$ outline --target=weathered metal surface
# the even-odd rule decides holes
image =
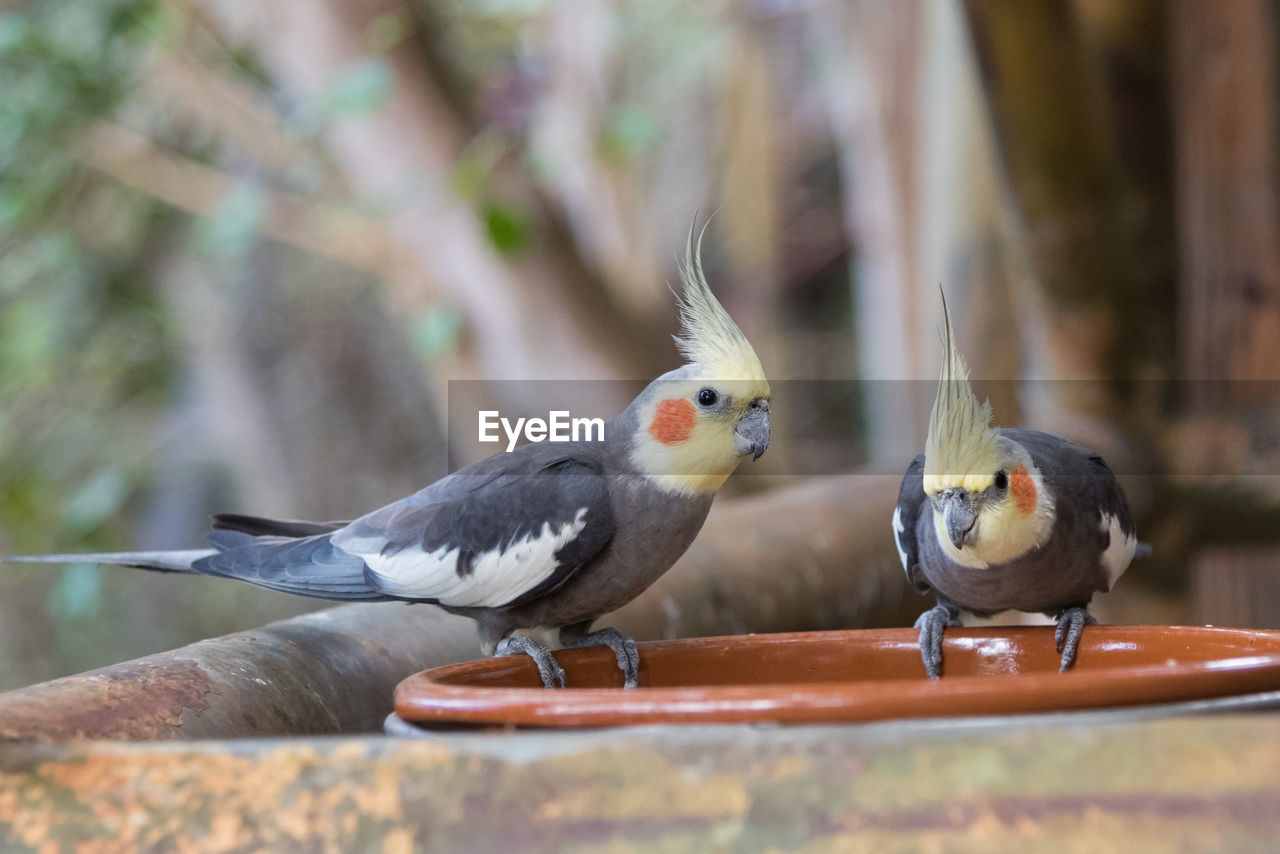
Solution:
[[[475,658],[480,652],[472,623],[430,607],[392,603],[343,606],[0,695],[0,740],[225,738],[376,731],[391,708],[393,687],[401,679],[423,668]],[[641,639],[909,623],[922,608],[901,579],[883,510],[896,495],[895,477],[841,475],[718,505],[688,555],[647,593],[608,621]]]
[[[144,739],[234,737],[376,731],[391,706],[391,693],[399,679],[423,667],[463,660],[473,655],[476,641],[469,622],[420,605],[352,605],[316,613],[0,695],[0,741],[31,740],[58,741],[76,738]]]
[[[1162,720],[1136,724],[951,727],[891,725],[757,729],[738,727],[649,729],[567,734],[448,735],[425,741],[375,738],[161,744],[0,745],[0,851],[449,851],[618,852],[970,850],[988,852],[1051,850],[1106,852],[1183,851],[1273,851],[1280,826],[1280,716],[1258,715]]]

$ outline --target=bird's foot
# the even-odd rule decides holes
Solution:
[[[639,655],[636,641],[615,628],[609,627],[584,634],[573,643],[573,647],[606,646],[614,653],[619,667],[624,673],[624,688],[631,689],[638,687],[638,675]]]
[[[494,657],[527,654],[533,659],[545,688],[550,689],[566,687],[566,674],[562,667],[558,664],[549,648],[532,638],[518,635],[509,635],[498,644],[494,653]]]
[[[921,614],[913,626],[919,630],[919,645],[924,666],[929,679],[934,680],[941,678],[942,650],[942,643],[945,627],[958,627],[962,625],[954,611],[943,605],[938,605]]]
[[[1097,620],[1083,607],[1072,607],[1063,612],[1058,619],[1055,635],[1056,649],[1061,655],[1060,673],[1064,672],[1074,664],[1084,626],[1097,625]]]

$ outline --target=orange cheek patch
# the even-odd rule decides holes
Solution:
[[[696,414],[692,403],[683,399],[668,399],[662,401],[656,408],[653,420],[647,430],[653,438],[664,445],[674,445],[685,441],[690,437],[696,421]]]
[[[1010,492],[1017,508],[1024,517],[1030,514],[1035,510],[1037,502],[1037,492],[1035,484],[1025,466],[1020,466],[1010,474]]]

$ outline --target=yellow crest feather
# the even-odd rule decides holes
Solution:
[[[677,348],[686,360],[703,368],[709,378],[720,380],[744,380],[764,385],[757,393],[766,397],[769,392],[765,373],[757,355],[745,336],[714,295],[706,281],[701,262],[702,237],[706,229],[705,224],[694,242],[694,228],[690,230],[680,271],[683,284],[682,292],[677,295],[682,331],[675,338]]]
[[[968,370],[955,345],[954,335],[944,294],[942,298],[945,323],[943,365],[937,393],[931,413],[925,452],[924,487],[931,496],[946,488],[960,487],[972,491],[981,491],[992,483],[997,463],[996,433],[990,425],[992,415],[989,402],[979,404],[970,384]]]

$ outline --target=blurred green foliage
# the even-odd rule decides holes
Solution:
[[[125,96],[140,54],[156,24],[156,5],[148,0],[51,0],[0,15],[0,76],[5,82],[0,107],[0,226],[4,227],[6,245],[16,236],[12,230],[32,227],[66,206],[68,185],[75,183],[78,166],[73,155],[87,125],[116,107]]]
[[[127,98],[136,69],[158,23],[155,3],[133,0],[53,0],[0,15],[0,258],[0,552],[117,545],[102,541],[103,522],[118,514],[147,478],[139,453],[137,413],[163,401],[170,380],[170,341],[165,317],[149,273],[171,217],[153,202],[106,184],[86,169],[79,156],[95,123],[119,109]],[[69,629],[98,614],[103,595],[101,574],[83,566],[49,570],[44,578],[46,615]],[[21,577],[5,572],[0,583],[9,597]],[[13,679],[5,670],[23,663],[0,662],[0,682]],[[101,641],[88,632],[86,643]]]
[[[259,228],[266,211],[266,194],[260,187],[245,184],[238,187],[221,201],[213,216],[196,222],[194,236],[199,246],[216,257],[237,258],[245,256],[259,241]]]
[[[393,69],[385,59],[375,58],[353,63],[337,71],[325,92],[313,100],[300,105],[291,119],[290,128],[296,134],[302,136],[315,134],[335,119],[358,117],[375,111],[383,106],[392,94],[395,82]]]
[[[428,363],[441,355],[456,350],[463,325],[463,318],[456,308],[447,304],[439,304],[423,311],[411,328],[411,344],[414,350],[423,361]]]
[[[659,138],[661,132],[659,120],[653,111],[636,105],[617,108],[609,117],[598,142],[598,154],[604,162],[614,165],[623,165],[652,147]]]
[[[152,49],[181,50],[192,25],[178,6],[143,0],[51,0],[0,14],[0,466],[0,555],[194,544],[195,531],[148,528],[149,544],[138,541],[165,493],[159,482],[174,477],[175,418],[189,392],[192,368],[182,325],[176,318],[181,264],[212,264],[235,304],[268,301],[255,282],[291,280],[295,265],[268,268],[280,247],[263,252],[262,228],[268,208],[268,181],[292,192],[318,192],[327,174],[320,158],[300,155],[288,175],[268,176],[242,160],[227,164],[221,141],[144,86]],[[68,566],[6,567],[0,580],[0,689],[88,668],[283,617],[321,605],[212,580],[158,576],[76,563]],[[212,216],[197,220],[88,166],[99,125],[122,125],[177,156],[233,176],[237,188],[217,202]],[[267,77],[253,56],[226,42],[214,48],[248,90],[270,99],[301,146],[332,122],[356,118],[383,107],[395,89],[389,62],[379,56],[338,69],[321,96],[294,104],[273,98]],[[203,499],[225,507],[227,475],[218,462],[200,457],[178,475],[192,480],[178,487],[200,519]],[[461,319],[444,311],[425,317],[414,344],[424,360],[456,346]],[[388,15],[369,34],[371,46],[381,53],[405,37],[408,21]],[[518,214],[485,221],[508,248],[522,241]],[[312,275],[305,284],[312,303],[319,283]],[[368,208],[393,204],[384,199],[360,202]],[[332,271],[345,286],[351,271]]]
[[[514,255],[527,246],[530,241],[530,233],[533,227],[529,217],[516,206],[499,202],[487,202],[481,207],[487,235],[492,246],[500,255],[507,256]]]
[[[65,524],[84,537],[125,501],[138,472],[111,439],[115,432],[101,416],[115,410],[122,401],[162,397],[168,377],[166,322],[147,272],[163,212],[142,197],[117,198],[121,193],[88,175],[78,155],[91,125],[120,106],[129,91],[131,78],[156,23],[154,3],[135,0],[78,0],[35,4],[0,17],[0,76],[6,83],[0,107],[0,333],[0,524],[13,542],[6,547],[39,547],[49,523]],[[70,503],[48,500],[54,482],[87,484]]]
[[[340,70],[333,81],[329,95],[332,114],[339,116],[357,116],[367,114],[380,108],[389,98],[395,85],[392,67],[383,59],[371,59],[352,64]]]

